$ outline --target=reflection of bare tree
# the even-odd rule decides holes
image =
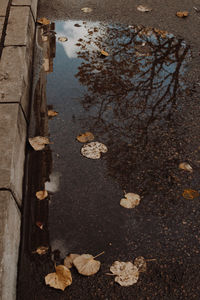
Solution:
[[[176,39],[171,35],[166,32],[150,28],[134,27],[127,28],[116,25],[108,26],[102,25],[100,29],[94,28],[88,28],[88,35],[84,40],[80,39],[78,45],[80,48],[78,55],[83,61],[76,76],[82,84],[87,86],[88,91],[81,100],[85,109],[89,111],[90,116],[88,120],[90,127],[95,127],[95,131],[106,139],[110,145],[110,155],[116,157],[118,161],[117,165],[109,160],[110,168],[110,172],[124,178],[126,183],[129,177],[128,173],[132,173],[132,168],[128,164],[136,166],[138,160],[143,160],[145,155],[144,147],[149,152],[148,138],[150,138],[152,127],[161,126],[165,119],[169,118],[173,110],[176,106],[178,96],[182,95],[184,88],[183,74],[185,62],[189,56],[189,47],[185,45],[183,41]],[[108,57],[102,58],[100,53],[101,48],[109,53]]]

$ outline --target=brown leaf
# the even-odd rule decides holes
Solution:
[[[36,192],[36,196],[38,200],[43,200],[48,197],[48,192],[45,190],[41,191]]]
[[[146,272],[147,268],[147,264],[145,258],[141,256],[137,257],[134,261],[134,264],[138,269],[139,272]]]
[[[181,169],[189,172],[193,172],[193,171],[192,167],[187,163],[185,162],[181,163],[179,165],[180,170]]]
[[[86,132],[82,134],[78,136],[77,135],[77,140],[82,143],[90,142],[90,141],[94,140],[94,135],[90,132]]]
[[[59,265],[55,267],[56,271],[57,272],[51,273],[45,276],[45,281],[46,285],[50,285],[52,287],[56,289],[60,289],[64,291],[67,286],[71,285],[72,281],[72,278],[71,273],[69,269],[63,265]]]
[[[63,42],[69,41],[68,40],[68,38],[66,37],[58,37],[58,41]]]
[[[28,139],[31,146],[32,146],[35,151],[39,151],[44,149],[45,147],[45,145],[50,144],[50,142],[48,138],[47,137],[37,136],[36,137],[30,138]]]
[[[101,55],[105,56],[109,56],[109,53],[103,50],[101,50]]]
[[[39,19],[38,18],[37,23],[39,23],[43,25],[49,25],[50,24],[50,20],[48,20],[48,19],[44,17],[44,18]]]
[[[140,4],[137,8],[138,11],[143,12],[148,12],[152,11],[152,9],[146,6],[141,5]]]
[[[176,13],[176,16],[180,18],[184,18],[188,16],[189,14],[189,12],[187,11],[180,11]]]
[[[88,254],[82,254],[73,260],[73,263],[74,265],[77,269],[79,273],[83,275],[88,276],[95,274],[99,271],[101,263],[99,262],[101,261],[94,260],[94,258],[92,255]]]
[[[191,189],[186,189],[188,190],[184,190],[183,195],[184,198],[187,199],[191,200],[198,197],[199,196],[199,192]]]
[[[64,265],[68,268],[70,269],[73,265],[73,263],[74,259],[78,257],[79,256],[81,255],[78,254],[71,254],[67,256],[66,257],[64,260]]]
[[[48,116],[50,117],[54,117],[58,115],[58,112],[57,112],[53,110],[48,110]]]
[[[47,253],[49,249],[50,248],[45,246],[41,246],[37,248],[35,252],[36,253],[40,255],[43,255]]]
[[[44,224],[42,222],[38,221],[36,223],[37,227],[39,227],[42,231],[43,229]]]

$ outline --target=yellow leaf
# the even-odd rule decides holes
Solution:
[[[189,199],[190,200],[198,197],[199,196],[199,192],[191,189],[186,189],[188,190],[184,190],[183,195],[183,196],[185,199]]]
[[[45,276],[45,281],[46,285],[50,285],[52,287],[56,289],[60,289],[64,291],[67,286],[71,285],[72,281],[72,278],[71,273],[69,269],[63,265],[55,266],[56,272],[48,274],[49,275]]]
[[[138,269],[133,263],[129,262],[125,262],[115,261],[111,267],[110,266],[110,270],[115,276],[116,274],[115,281],[118,283],[122,286],[130,286],[134,284],[138,281],[139,277],[139,273]]]
[[[44,17],[45,18],[38,19],[37,22],[43,25],[49,25],[50,24],[50,20],[48,20],[48,19]]]
[[[105,153],[109,150],[108,149],[104,144],[97,142],[91,142],[84,145],[81,150],[81,154],[86,157],[92,159],[100,159],[101,155],[101,153]]]
[[[94,140],[94,135],[90,132],[86,132],[82,134],[78,136],[77,135],[77,139],[78,141],[83,143],[88,142]]]
[[[101,253],[95,257],[89,254],[84,254],[80,255],[73,260],[73,263],[74,265],[77,269],[79,273],[83,275],[88,276],[95,274],[99,271],[101,263],[99,263],[101,262],[93,259],[103,254],[105,252],[103,252]]]
[[[48,197],[48,192],[45,190],[41,191],[36,192],[36,196],[38,200],[43,200]]]
[[[107,52],[103,50],[101,50],[101,55],[105,56],[109,56],[108,52]]]
[[[179,166],[180,169],[190,172],[193,172],[193,170],[191,166],[187,163],[183,162],[184,163],[180,163]]]
[[[43,255],[47,253],[49,248],[50,247],[43,246],[41,246],[37,248],[35,252],[40,255]]]
[[[48,110],[48,116],[50,117],[54,117],[58,115],[58,112],[57,112],[53,110]]]
[[[58,37],[58,39],[60,42],[64,42],[68,41],[68,38],[66,37]]]
[[[188,16],[189,14],[189,12],[187,11],[180,11],[176,13],[176,16],[180,18],[184,18]]]
[[[140,4],[137,8],[138,11],[143,12],[148,12],[152,11],[152,9],[146,6],[141,5]]]
[[[92,8],[85,7],[80,9],[82,10],[81,11],[85,12],[83,13],[88,13],[92,12]]]
[[[32,146],[35,151],[39,151],[44,149],[45,147],[45,145],[50,144],[50,142],[48,138],[40,136],[35,136],[37,137],[29,138],[29,142],[31,146]]]
[[[64,265],[68,268],[70,269],[73,265],[73,263],[74,259],[78,257],[79,256],[81,255],[78,254],[71,254],[67,256],[64,260]]]
[[[126,195],[125,193],[125,198],[122,198],[120,201],[120,205],[124,207],[129,209],[133,208],[138,205],[139,205],[140,201],[140,196],[137,194],[131,193],[127,193]]]

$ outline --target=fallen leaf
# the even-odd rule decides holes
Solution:
[[[56,289],[60,289],[64,291],[67,286],[71,285],[72,281],[72,278],[71,273],[69,269],[63,265],[59,265],[55,267],[56,271],[57,272],[51,273],[45,276],[45,281],[46,285],[50,285],[52,287]]]
[[[47,137],[37,136],[36,137],[30,138],[29,137],[29,142],[31,146],[32,146],[35,151],[39,151],[44,149],[45,147],[45,145],[50,144],[50,142],[48,138]]]
[[[129,209],[133,208],[138,205],[139,205],[141,197],[140,199],[140,196],[137,194],[131,193],[127,193],[126,195],[125,193],[125,198],[122,198],[120,202],[120,205],[124,207]]]
[[[64,260],[64,265],[68,268],[70,269],[73,265],[73,263],[74,259],[78,257],[79,256],[81,255],[78,254],[71,254],[67,256],[66,257]]]
[[[54,117],[58,115],[58,112],[57,112],[53,110],[48,110],[48,116],[50,117]]]
[[[81,11],[85,12],[83,13],[88,13],[92,12],[92,8],[85,7],[80,9],[82,10]]]
[[[44,17],[44,18],[39,19],[38,18],[37,23],[44,25],[49,25],[50,24],[50,20],[48,20],[48,19]]]
[[[138,11],[143,12],[148,12],[152,11],[152,9],[146,6],[141,5],[140,4],[137,8]]]
[[[184,162],[179,164],[179,168],[186,171],[193,172],[193,169],[192,168],[188,163]]]
[[[145,258],[141,256],[137,257],[134,261],[134,264],[138,269],[139,272],[146,272],[147,268],[147,264]]]
[[[42,231],[43,229],[44,224],[42,222],[38,221],[36,223],[37,227],[39,227]]]
[[[99,271],[101,263],[98,261],[93,258],[95,258],[98,256],[99,256],[105,252],[103,252],[98,255],[94,257],[92,255],[88,254],[83,254],[74,259],[73,262],[74,265],[77,269],[79,273],[83,275],[88,276],[95,274]]]
[[[82,134],[78,136],[77,135],[77,139],[78,141],[83,143],[88,142],[94,140],[94,135],[90,132],[86,132]]]
[[[47,253],[49,249],[50,248],[45,246],[41,246],[37,248],[35,252],[36,253],[40,255],[43,255]]]
[[[36,192],[36,196],[38,200],[43,200],[48,197],[48,192],[45,190],[41,191]]]
[[[101,55],[105,56],[109,56],[109,53],[103,50],[101,50]]]
[[[115,261],[111,267],[110,266],[110,270],[115,276],[116,274],[115,281],[118,283],[122,286],[130,286],[134,284],[138,281],[139,277],[139,273],[138,269],[133,263],[129,262],[123,262]]]
[[[189,12],[187,11],[180,11],[176,13],[176,16],[180,18],[184,18],[188,16],[189,14]]]
[[[97,142],[92,142],[83,146],[81,150],[81,154],[86,157],[92,159],[100,159],[101,155],[101,151],[102,153],[106,153],[108,151],[107,147],[104,144]]]
[[[68,40],[68,38],[66,37],[58,37],[58,41],[63,42],[69,41]]]
[[[190,200],[198,197],[199,196],[199,192],[191,189],[186,189],[188,190],[184,190],[183,195],[183,196],[185,199],[189,199]]]

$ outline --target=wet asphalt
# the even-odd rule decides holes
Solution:
[[[48,136],[53,143],[40,152],[34,152],[27,143],[27,153],[26,176],[24,194],[24,216],[18,282],[18,299],[51,299],[125,299],[200,299],[199,276],[199,253],[200,197],[188,200],[182,196],[184,189],[200,190],[200,146],[199,103],[200,81],[198,66],[199,60],[199,15],[192,7],[200,7],[199,1],[149,1],[145,2],[153,9],[151,13],[142,14],[135,9],[139,2],[93,2],[83,1],[75,3],[61,1],[49,4],[44,0],[40,2],[39,15],[47,17],[55,22],[56,40],[56,55],[53,60],[53,72],[47,75],[41,71],[33,99],[29,136],[42,135]],[[68,253],[88,253],[95,255],[105,250],[105,255],[100,257],[101,269],[96,275],[89,277],[79,275],[76,270],[72,269],[73,283],[63,292],[45,286],[44,278],[49,272],[53,272],[55,263],[60,264]],[[139,256],[156,259],[148,264],[147,271],[140,275],[139,281],[135,285],[128,287],[122,287],[115,283],[113,277],[105,275],[115,260],[132,261]],[[76,140],[76,136],[86,131],[90,131],[95,135],[95,140],[104,143],[109,150],[98,160],[87,159],[80,154],[82,144]],[[136,208],[129,210],[119,206],[120,199],[124,196],[124,191],[136,193],[141,196],[141,202]],[[41,202],[35,199],[35,192],[45,188],[49,190],[49,198]],[[179,19],[175,16],[176,10],[189,10],[190,14],[187,19]],[[192,173],[178,169],[180,162],[187,162],[194,168]],[[44,255],[39,255],[34,252],[39,246],[46,246],[50,250]],[[51,119],[47,118],[47,108],[53,108],[59,115]],[[94,10],[89,14],[85,14],[79,9],[87,6]],[[66,36],[69,40],[64,43],[58,41],[58,36]],[[101,48],[109,53],[109,57],[101,57],[100,52]],[[43,223],[43,229],[37,227],[38,222]]]

